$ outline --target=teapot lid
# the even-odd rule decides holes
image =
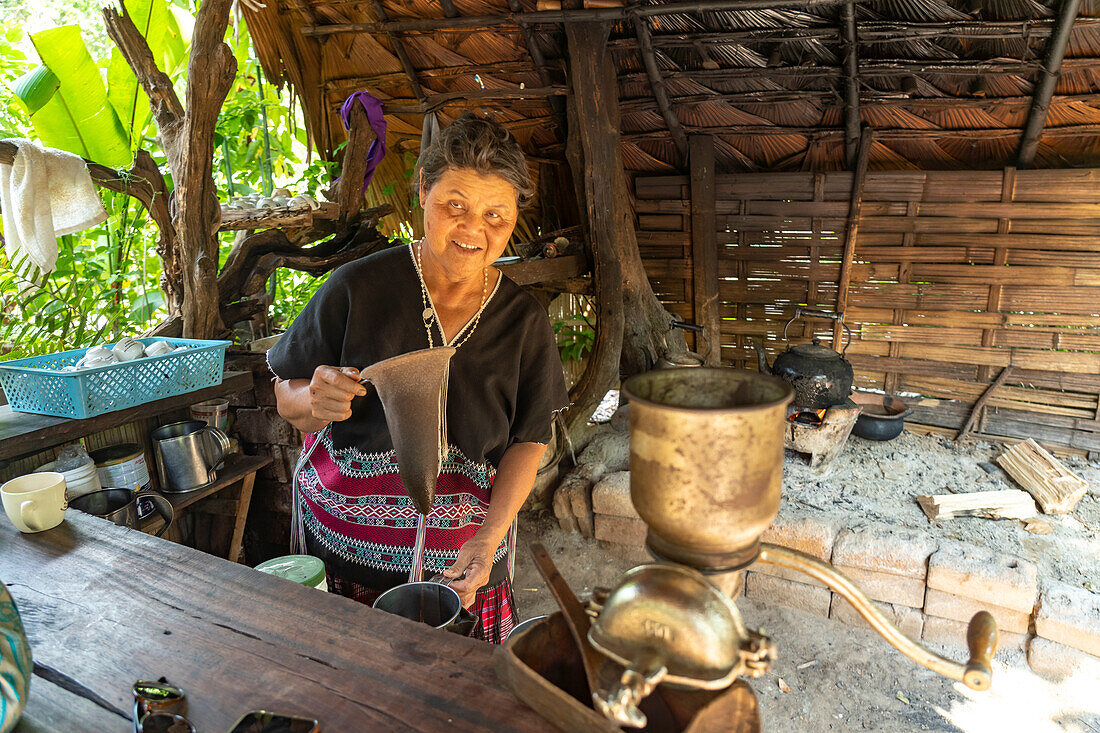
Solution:
[[[843,360],[843,357],[832,349],[825,346],[821,345],[819,339],[814,338],[812,344],[802,344],[789,348],[791,352],[803,357],[825,360]]]

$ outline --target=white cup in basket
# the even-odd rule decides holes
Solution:
[[[90,368],[111,365],[119,362],[118,355],[110,349],[102,346],[93,346],[86,351],[84,357],[77,362],[76,366],[79,368]]]
[[[146,355],[144,345],[130,337],[126,337],[121,340],[113,347],[112,351],[117,357],[121,361],[125,362],[140,358]]]
[[[162,341],[156,341],[145,348],[145,355],[149,357],[157,356],[171,352],[175,349],[166,341],[160,340]]]

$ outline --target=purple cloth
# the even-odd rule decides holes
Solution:
[[[359,91],[349,96],[342,105],[340,114],[345,130],[350,129],[350,123],[351,113],[356,101],[362,104],[367,113],[368,121],[376,136],[367,153],[367,161],[362,190],[366,191],[377,165],[385,157],[385,139],[387,127],[383,114],[382,102],[365,91]]]

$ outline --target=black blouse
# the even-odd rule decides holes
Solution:
[[[490,296],[476,328],[451,359],[447,410],[448,442],[462,451],[469,460],[497,467],[507,447],[518,442],[547,443],[550,439],[553,414],[569,405],[560,358],[546,312],[530,295],[503,274]],[[317,365],[364,367],[388,358],[429,346],[422,319],[423,300],[411,248],[400,245],[341,266],[331,274],[276,345],[267,352],[272,373],[283,379],[311,378]],[[367,396],[353,398],[351,419],[332,424],[332,442],[336,449],[354,446],[366,453],[377,453],[393,449],[381,402],[369,383]],[[433,321],[433,344],[441,346],[442,336]]]

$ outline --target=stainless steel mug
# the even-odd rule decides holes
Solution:
[[[458,593],[442,582],[422,581],[401,584],[382,593],[372,604],[373,608],[397,615],[463,636],[468,636],[474,631],[479,619],[462,606]]]
[[[151,432],[157,466],[161,481],[161,490],[165,492],[184,492],[204,486],[216,480],[216,469],[222,462],[230,447],[229,438],[224,432],[199,420],[188,420],[163,426]]]
[[[150,499],[164,521],[164,526],[155,533],[158,537],[163,535],[171,525],[174,519],[174,507],[166,497],[151,489],[146,489],[136,492],[127,488],[110,488],[92,492],[75,498],[69,503],[72,508],[107,519],[118,525],[140,530],[140,520],[137,507],[140,499]]]

